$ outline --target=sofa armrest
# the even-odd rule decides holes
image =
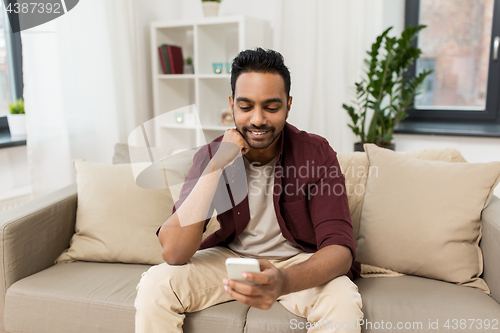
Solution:
[[[76,218],[77,198],[76,183],[54,192],[19,205],[0,214],[0,276],[2,280],[0,286],[0,326],[3,326],[3,316],[6,290],[15,282],[25,277],[40,271],[53,265],[56,258],[69,246],[70,240],[74,232]]]
[[[493,195],[488,205],[482,212],[482,239],[480,245],[483,253],[484,261],[483,279],[486,281],[491,291],[491,296],[500,304],[500,279],[498,278],[500,275],[500,212],[500,199]]]

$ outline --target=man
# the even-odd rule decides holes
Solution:
[[[262,309],[269,309],[277,300],[290,312],[306,318],[311,324],[310,332],[359,332],[358,320],[362,318],[361,299],[356,286],[349,278],[354,279],[359,272],[359,267],[354,264],[355,250],[353,234],[343,176],[335,153],[324,138],[301,131],[286,122],[292,103],[290,92],[290,74],[281,55],[277,51],[258,49],[241,51],[233,62],[231,79],[232,95],[229,99],[236,127],[215,140],[216,146],[209,145],[196,154],[173,213],[157,232],[166,263],[151,267],[140,280],[136,302],[136,332],[182,332],[184,313],[198,311],[219,303],[234,300]],[[245,273],[243,278],[261,285],[252,285],[227,279],[225,260],[234,257],[252,257],[260,259],[261,273]],[[242,180],[235,177],[239,165],[234,161],[243,154],[246,177],[242,183],[248,193],[243,200],[232,200],[229,211],[222,210],[225,189],[233,197],[237,196],[228,185]],[[215,208],[221,228],[202,242],[202,233]]]

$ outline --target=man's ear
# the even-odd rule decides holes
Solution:
[[[292,101],[292,96],[290,96],[288,100],[287,107],[286,117],[285,119],[289,118],[288,117],[288,115],[291,109]]]
[[[229,96],[229,103],[232,111],[234,112],[234,104],[233,97],[231,96]]]

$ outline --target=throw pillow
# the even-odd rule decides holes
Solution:
[[[369,165],[368,159],[365,152],[339,152],[337,155],[342,172],[345,176],[345,180],[349,206],[355,241],[357,242],[359,235],[359,227],[362,205],[366,187],[366,183]],[[449,162],[467,162],[456,148],[433,148],[432,149],[416,150],[408,152],[397,152],[400,154],[409,158],[413,158],[429,160],[437,160]]]
[[[362,263],[389,269],[401,273],[421,276],[478,288],[489,293],[488,285],[479,277],[483,271],[482,254],[479,244],[481,236],[481,213],[490,200],[493,190],[500,180],[500,162],[480,163],[451,163],[408,158],[387,149],[380,148],[372,144],[364,144],[370,167],[362,209],[357,250],[357,260]]]
[[[155,233],[157,229],[171,214],[173,205],[172,197],[168,190],[144,189],[136,185],[130,164],[109,165],[78,160],[73,162],[76,173],[78,200],[75,233],[71,239],[70,248],[66,250],[57,258],[56,262],[62,262],[80,260],[84,261],[159,264],[164,262],[161,255],[162,250]]]
[[[183,149],[175,150],[158,147],[151,147],[151,152],[155,158],[159,158],[160,164],[167,171],[167,177],[169,184],[167,191],[169,191],[173,201],[172,206],[179,198],[183,182],[192,164],[192,159],[196,150],[192,149],[187,150]],[[135,147],[125,144],[117,143],[115,146],[115,153],[113,157],[113,164],[130,163],[130,153],[134,154],[136,159],[147,161],[150,155],[145,153],[145,147]],[[202,241],[211,234],[221,228],[215,212],[208,224],[205,231],[202,236]],[[147,155],[147,159],[143,157]]]

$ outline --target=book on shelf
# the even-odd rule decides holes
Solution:
[[[172,74],[171,65],[169,61],[168,55],[167,52],[167,46],[168,45],[164,44],[160,47],[162,47],[162,52],[163,56],[166,66],[166,73],[164,74]]]
[[[171,66],[171,73],[174,74],[183,74],[183,68],[184,62],[182,52],[182,48],[178,46],[171,45],[167,45],[167,50],[169,62]]]
[[[159,56],[161,64],[163,74],[167,74],[166,63],[165,64],[165,59],[163,55],[162,47],[160,45],[158,48]]]
[[[159,55],[162,67],[163,74],[183,74],[184,62],[182,52],[182,48],[174,45],[163,44],[158,47]]]

